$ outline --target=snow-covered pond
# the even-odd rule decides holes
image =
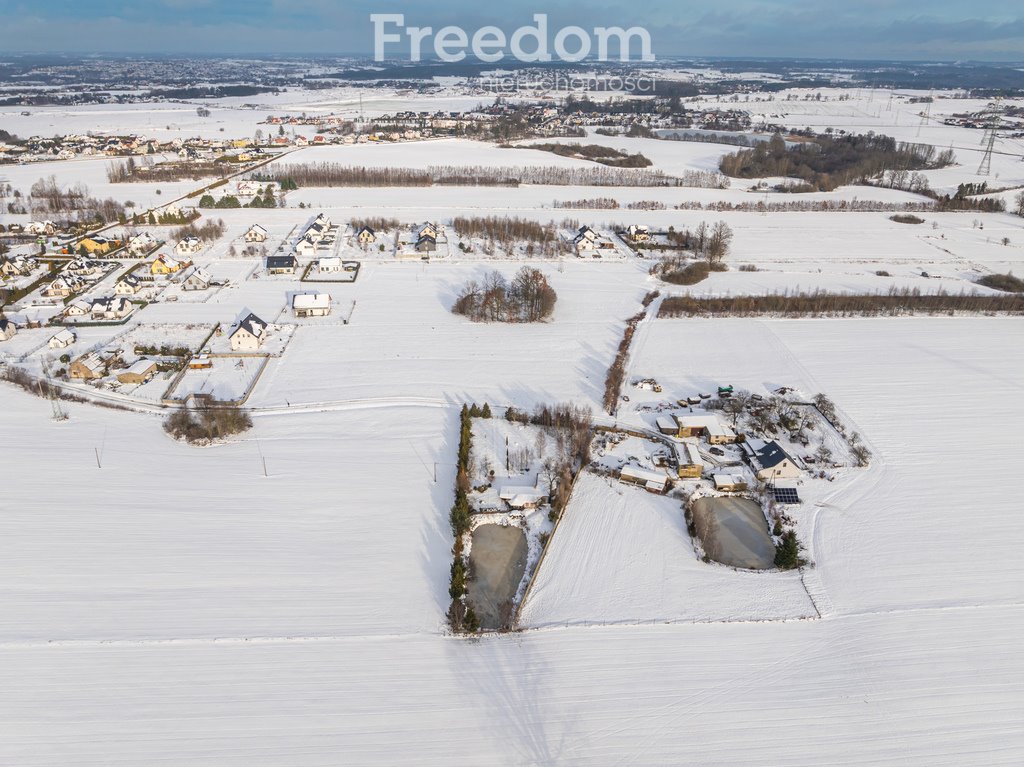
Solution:
[[[768,533],[767,523],[759,505],[752,500],[738,497],[705,497],[694,501],[694,522],[705,552],[711,559],[731,566],[753,569],[766,569],[774,566],[775,547]]]
[[[473,530],[470,560],[473,577],[468,586],[468,599],[484,629],[501,629],[506,627],[514,608],[512,603],[525,572],[528,550],[526,536],[520,527],[484,523]]]

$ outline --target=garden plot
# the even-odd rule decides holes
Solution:
[[[220,402],[239,402],[244,400],[268,362],[268,358],[260,356],[239,357],[223,356],[208,357],[209,367],[198,369],[188,368],[177,382],[172,391],[168,392],[168,398],[184,402],[191,397],[208,397]]]
[[[700,561],[687,531],[680,499],[657,495],[585,471],[579,479],[521,610],[521,624],[530,627],[582,624],[764,620],[816,616],[816,611],[796,572],[754,573]]]

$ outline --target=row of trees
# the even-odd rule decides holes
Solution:
[[[622,387],[625,380],[626,367],[630,346],[638,324],[646,316],[646,308],[627,319],[622,338],[617,348],[615,356],[606,375],[603,399],[603,406],[609,414],[614,415],[617,409]]]
[[[225,233],[227,228],[223,219],[207,219],[201,224],[191,223],[187,225],[173,229],[170,233],[170,239],[174,241],[180,240],[188,236],[195,236],[207,242],[212,242],[222,237]]]
[[[680,296],[668,297],[661,303],[659,317],[721,316],[750,317],[767,315],[796,317],[805,316],[833,317],[842,316],[895,316],[921,314],[925,315],[967,313],[1024,315],[1024,294],[982,295],[975,292],[954,294],[943,291],[931,294],[922,294],[918,289],[894,288],[885,293],[863,294],[842,294],[819,290],[811,292],[784,293],[744,296],[704,297]]]
[[[479,621],[472,608],[466,601],[468,572],[465,560],[464,537],[471,530],[471,509],[468,497],[471,447],[472,443],[472,418],[475,414],[483,418],[483,412],[473,405],[473,411],[464,404],[460,412],[455,498],[449,517],[454,541],[452,551],[453,558],[450,574],[449,594],[451,601],[448,612],[449,624],[453,631],[475,633],[479,628]],[[487,417],[491,417],[489,407],[485,404]]]
[[[554,309],[557,296],[544,274],[535,268],[523,266],[510,283],[497,271],[490,272],[479,282],[471,280],[461,289],[452,309],[453,313],[469,317],[472,321],[487,322],[539,322],[550,316]]]
[[[550,143],[523,145],[522,148],[551,152],[559,156],[588,160],[612,167],[633,168],[644,168],[649,167],[654,163],[641,153],[630,154],[627,152],[603,145],[593,144],[585,145],[573,142],[566,143]]]
[[[110,222],[127,220],[126,205],[112,198],[102,199],[91,196],[87,186],[81,183],[63,187],[58,182],[56,176],[52,175],[37,181],[31,186],[29,194],[24,206],[33,216],[59,219],[65,222]]]
[[[677,176],[670,176],[658,170],[642,170],[631,168],[593,167],[572,168],[549,166],[429,166],[425,170],[416,168],[349,166],[326,163],[296,164],[259,178],[280,182],[283,188],[306,187],[347,187],[352,186],[375,187],[449,185],[476,186],[516,186],[522,184],[572,186],[681,187],[726,188],[730,182],[722,174],[709,171],[688,170]]]

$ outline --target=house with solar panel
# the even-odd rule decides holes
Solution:
[[[751,447],[751,460],[755,470],[755,475],[759,481],[769,483],[781,479],[793,479],[801,476],[802,472],[793,460],[775,440],[764,443],[761,447]]]

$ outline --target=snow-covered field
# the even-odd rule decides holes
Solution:
[[[584,474],[556,531],[522,610],[521,632],[466,640],[446,633],[458,408],[467,401],[503,408],[569,401],[600,411],[605,376],[624,327],[647,291],[740,294],[788,289],[960,291],[980,273],[1021,270],[1024,220],[1009,214],[925,214],[922,226],[897,225],[884,213],[744,213],[552,209],[552,200],[605,196],[667,203],[762,200],[738,185],[728,190],[573,188],[302,189],[289,194],[287,209],[217,211],[228,231],[196,261],[228,286],[143,307],[125,327],[82,327],[70,355],[124,340],[198,344],[208,329],[251,311],[272,324],[271,358],[250,396],[255,428],[226,444],[198,449],[170,440],[153,411],[168,382],[163,375],[135,392],[105,393],[106,403],[134,402],[140,413],[68,402],[69,421],[54,422],[49,402],[0,383],[0,764],[21,767],[80,765],[492,765],[1020,765],[1024,759],[1023,559],[1018,434],[1024,427],[1024,325],[1019,318],[958,317],[808,320],[644,320],[633,339],[627,378],[655,377],[668,398],[727,384],[762,394],[783,386],[827,394],[874,454],[870,467],[801,485],[802,505],[788,509],[812,566],[800,572],[743,572],[697,559],[678,500]],[[254,222],[269,229],[268,251],[289,240],[322,208],[336,223],[377,214],[410,222],[506,212],[541,221],[570,217],[603,229],[613,222],[682,228],[722,218],[735,230],[729,270],[689,289],[658,284],[644,259],[535,261],[559,295],[551,321],[537,325],[476,324],[449,312],[459,286],[495,267],[510,277],[522,264],[460,255],[433,263],[399,263],[390,254],[362,253],[358,281],[329,287],[335,308],[330,317],[294,323],[286,309],[292,292],[313,289],[294,276],[269,277],[260,258],[229,255]],[[255,109],[225,98],[203,119],[191,103],[0,111],[0,126],[19,134],[132,130],[155,136],[249,135],[267,113],[359,110],[357,88],[261,97]],[[944,114],[981,108],[984,102],[939,99],[924,124],[912,105],[864,90],[845,102],[726,101],[786,125],[874,129],[963,151],[959,167],[929,174],[937,187],[976,179],[977,132],[934,125]],[[285,162],[332,161],[370,165],[589,165],[551,155],[461,141],[301,150]],[[43,174],[146,205],[184,192],[175,185],[108,185],[103,160],[0,167],[0,176],[24,190]],[[713,168],[720,146],[590,137],[648,155],[666,172]],[[503,466],[505,447],[537,446],[533,430],[495,422],[477,424],[477,458]],[[38,367],[62,353],[45,347],[53,328],[24,329],[0,346],[0,362]],[[366,92],[366,112],[471,107],[480,100]],[[905,200],[911,195],[861,187],[836,190],[832,199]],[[1024,164],[1001,155],[992,162],[1000,184],[1024,183]],[[240,385],[253,371],[229,368],[227,378],[197,372],[196,388]],[[497,472],[499,485],[534,481],[536,465],[526,474]],[[656,396],[629,386],[632,409]],[[628,425],[642,416],[625,407],[618,417]]]

